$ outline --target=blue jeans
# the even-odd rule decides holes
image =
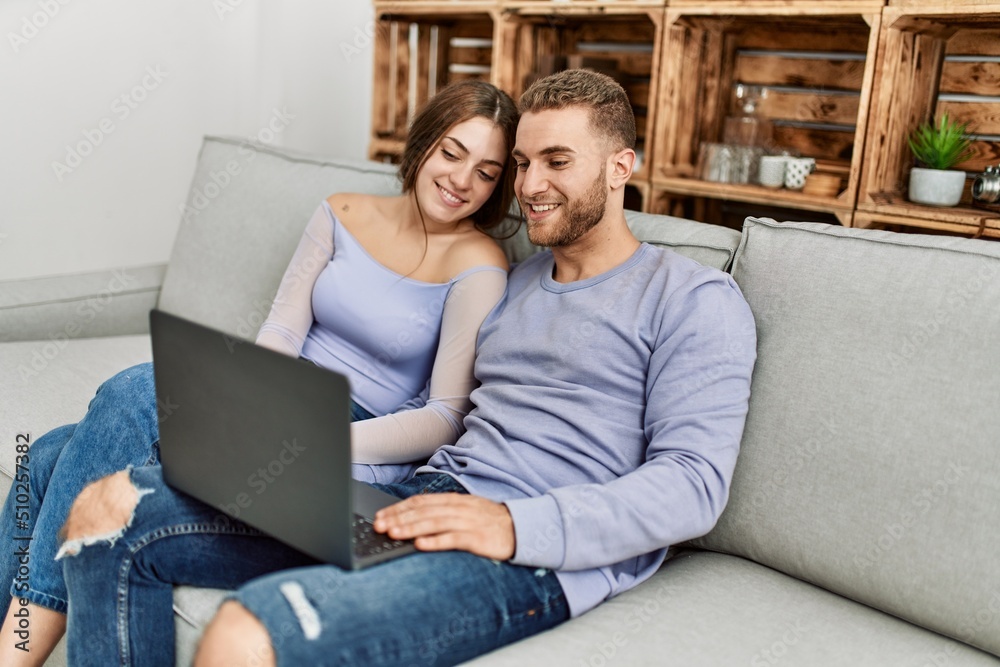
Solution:
[[[174,664],[173,586],[178,584],[238,589],[232,596],[253,613],[267,628],[279,665],[451,665],[555,626],[568,618],[568,607],[556,576],[551,571],[512,565],[457,551],[415,553],[356,572],[322,564],[165,485],[158,465],[130,471],[136,488],[153,491],[139,498],[132,524],[114,544],[98,543],[63,561],[71,599],[68,624],[69,662],[74,665],[121,665],[166,666]],[[397,484],[376,486],[400,499],[419,493],[465,492],[455,480],[444,474],[425,474]]]
[[[67,611],[67,595],[61,563],[54,560],[58,547],[58,535],[72,503],[83,487],[91,482],[130,466],[149,465],[158,461],[158,420],[151,364],[146,363],[123,371],[102,384],[89,405],[87,415],[77,424],[56,428],[33,442],[22,464],[27,470],[27,484],[15,482],[11,487],[0,520],[0,582],[10,586],[11,594],[41,606],[63,613]],[[5,615],[11,599],[2,595]]]
[[[59,544],[59,534],[74,500],[87,484],[124,469],[155,464],[159,459],[158,410],[152,364],[144,363],[124,370],[102,384],[89,404],[87,413],[79,423],[56,428],[33,442],[22,464],[27,468],[28,484],[13,483],[0,518],[0,581],[5,586],[10,582],[10,594],[61,613],[67,612],[67,596],[62,564],[54,560]],[[352,401],[350,417],[357,422],[374,416]],[[0,596],[4,616],[10,604],[10,598]],[[365,466],[357,468],[360,478],[371,477]]]

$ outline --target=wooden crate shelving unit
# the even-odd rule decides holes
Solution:
[[[394,160],[400,155],[411,115],[437,87],[463,76],[489,80],[517,98],[524,89],[525,79],[546,56],[579,54],[616,59],[637,114],[643,163],[631,182],[643,210],[671,213],[715,223],[745,208],[768,206],[778,218],[817,216],[846,225],[897,228],[1000,238],[1000,208],[975,205],[967,194],[959,208],[928,208],[907,202],[905,187],[912,161],[905,138],[919,123],[947,110],[952,117],[974,121],[977,157],[962,166],[972,174],[1000,161],[1000,0],[551,0],[375,0],[377,26],[371,158]],[[841,175],[842,189],[835,197],[703,181],[696,176],[700,143],[721,141],[735,83],[766,86],[770,94],[758,109],[775,123],[774,147],[787,147],[816,158],[821,170]]]
[[[760,0],[699,2],[671,0],[666,10],[661,85],[657,105],[656,150],[652,172],[655,212],[689,213],[691,199],[727,200],[831,213],[845,226],[852,223],[859,179],[882,10],[882,0],[805,2]],[[758,107],[758,115],[773,120],[775,129],[772,149],[787,148],[817,159],[818,170],[842,176],[842,189],[836,196],[820,196],[782,189],[772,190],[754,184],[740,185],[703,181],[697,175],[700,144],[722,141],[725,117],[731,112],[732,90],[737,83],[764,86],[768,96]],[[701,202],[696,208],[711,210]]]
[[[466,78],[480,79],[498,83],[496,63],[504,60],[496,46],[496,29],[500,12],[497,1],[425,2],[418,0],[375,2],[376,18],[372,134],[369,146],[369,159],[397,162],[402,153],[409,122],[414,114],[436,90],[453,81]]]
[[[977,156],[957,167],[973,174],[1000,162],[1000,3],[964,2],[936,3],[906,0],[885,8],[879,52],[879,74],[876,80],[871,113],[874,120],[869,129],[863,183],[856,219],[857,226],[901,226],[913,229],[928,229],[1000,239],[1000,207],[973,206],[968,181],[962,205],[955,208],[936,208],[910,203],[905,195],[913,159],[905,139],[921,123],[947,112],[952,119],[968,123],[978,139],[974,145]]]

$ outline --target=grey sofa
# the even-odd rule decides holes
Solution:
[[[989,242],[748,219],[742,233],[675,218],[628,213],[637,236],[732,272],[754,311],[760,340],[749,415],[729,505],[712,533],[678,549],[652,580],[559,628],[475,660],[475,666],[534,665],[597,667],[608,665],[860,665],[883,666],[1000,665],[1000,355],[1000,245]],[[99,382],[122,368],[150,358],[145,313],[154,305],[241,336],[252,337],[261,323],[306,219],[322,198],[335,191],[393,192],[398,188],[390,166],[338,161],[209,137],[202,148],[173,253],[167,266],[0,284],[0,410],[0,467],[10,472],[18,432],[37,437],[52,427],[79,419]],[[219,591],[180,588],[176,594],[179,664],[187,664],[198,634],[220,598]],[[534,251],[521,236],[504,243],[515,261]],[[692,376],[690,391],[707,379]],[[61,648],[49,664],[63,664]]]

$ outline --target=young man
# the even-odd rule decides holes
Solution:
[[[661,565],[668,546],[708,532],[725,505],[745,419],[755,348],[753,317],[731,277],[665,250],[639,243],[626,226],[622,193],[634,167],[635,120],[623,89],[606,76],[578,70],[559,73],[535,83],[520,100],[522,115],[513,152],[518,168],[516,187],[532,242],[552,248],[525,261],[510,276],[507,295],[481,327],[476,367],[481,386],[473,395],[476,407],[464,421],[468,431],[453,445],[442,447],[408,480],[380,487],[404,500],[378,513],[375,527],[395,538],[415,538],[419,553],[355,573],[319,564],[234,522],[231,529],[214,528],[212,541],[191,532],[211,527],[216,511],[170,490],[152,467],[98,481],[76,504],[67,524],[68,539],[100,533],[97,517],[113,515],[120,525],[135,508],[134,522],[112,546],[90,546],[65,561],[70,593],[69,638],[72,664],[173,664],[172,583],[238,588],[209,624],[195,664],[454,664],[554,626],[645,580]],[[136,487],[156,491],[139,498]]]

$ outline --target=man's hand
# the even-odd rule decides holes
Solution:
[[[496,560],[507,560],[515,554],[515,533],[512,519],[506,506],[477,496],[454,493],[416,495],[379,511],[375,515],[374,529],[378,532],[387,533],[392,539],[413,539],[417,548],[424,551],[461,550]]]

